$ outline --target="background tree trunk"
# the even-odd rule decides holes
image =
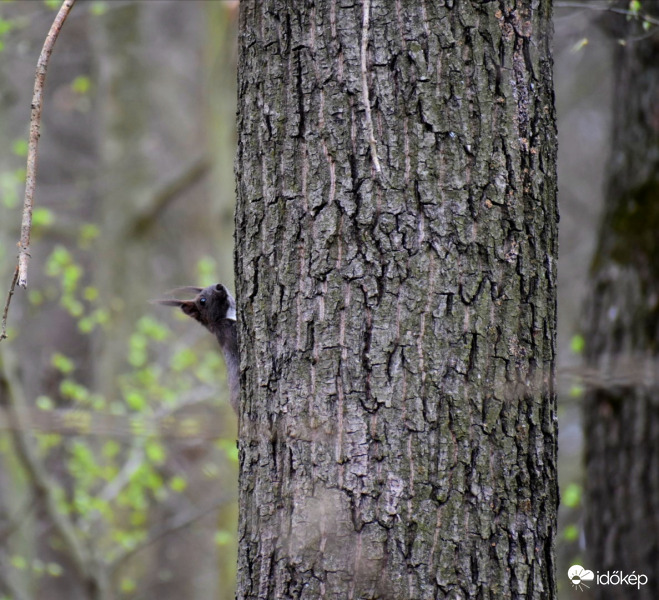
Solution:
[[[556,223],[555,132],[550,51],[550,0],[490,3],[385,2],[294,4],[279,0],[240,4],[238,195],[236,261],[243,377],[240,443],[241,459],[238,598],[320,598],[555,597],[553,549],[557,501],[554,367]]]
[[[659,324],[659,119],[656,100],[659,95],[659,67],[656,60],[658,47],[651,37],[640,41],[617,46],[614,83],[613,148],[605,197],[605,211],[591,273],[590,292],[585,329],[587,364],[602,376],[601,387],[589,391],[585,398],[586,465],[586,537],[591,570],[647,574],[648,584],[632,591],[627,585],[594,586],[594,598],[648,598],[659,598],[659,521],[659,409],[657,387]],[[637,36],[641,31],[638,23],[616,19],[608,25],[618,27],[616,37]]]

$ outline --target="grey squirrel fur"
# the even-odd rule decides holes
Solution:
[[[187,315],[196,320],[216,336],[225,360],[230,391],[230,400],[233,408],[238,414],[239,390],[239,355],[236,325],[236,307],[235,300],[224,285],[219,283],[206,288],[192,287],[177,288],[174,292],[192,293],[196,294],[194,298],[190,300],[167,299],[154,301],[159,304],[178,307]]]

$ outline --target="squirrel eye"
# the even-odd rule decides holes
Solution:
[[[200,305],[205,305],[207,300],[206,297],[202,296],[199,300]]]

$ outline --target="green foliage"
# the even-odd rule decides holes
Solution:
[[[14,21],[4,19],[0,16],[0,52],[4,50],[5,45],[4,40],[5,36],[11,31],[12,31],[14,27]]]
[[[74,371],[75,366],[72,360],[60,353],[56,352],[51,359],[51,364],[59,371],[64,374],[69,374]]]
[[[207,287],[217,282],[216,274],[217,272],[217,262],[212,256],[205,256],[200,258],[196,265],[197,275],[197,280],[201,287]]]
[[[568,542],[576,542],[579,537],[579,527],[575,524],[569,524],[564,528],[563,533],[563,538]]]
[[[45,411],[49,411],[53,410],[55,406],[53,400],[49,397],[44,395],[40,395],[36,400],[36,406],[41,410]]]
[[[70,350],[63,351],[55,345],[49,356],[49,388],[36,399],[36,409],[52,414],[63,431],[37,434],[38,451],[42,459],[65,466],[66,487],[56,487],[55,498],[58,509],[72,519],[78,536],[108,562],[125,551],[137,548],[147,539],[154,526],[155,507],[167,500],[174,504],[195,492],[191,482],[198,480],[178,468],[168,441],[161,436],[162,423],[173,423],[177,435],[198,436],[203,424],[196,415],[182,411],[202,401],[207,389],[221,387],[224,367],[218,351],[207,351],[212,340],[198,348],[179,340],[168,325],[156,318],[158,311],[148,311],[134,325],[125,343],[123,372],[115,379],[114,393],[109,397],[99,394],[90,382],[89,366]],[[86,267],[86,252],[94,247],[100,231],[96,225],[84,224],[79,229],[73,243],[54,246],[43,266],[47,281],[41,289],[32,285],[29,292],[30,310],[59,306],[84,338],[102,337],[110,330],[121,305],[104,296],[95,285]],[[207,480],[219,477],[222,471],[216,462],[223,457],[237,463],[238,455],[234,439],[226,439],[207,446],[213,457],[204,460],[203,473]],[[21,568],[40,577],[57,577],[64,571],[57,563],[37,562],[16,552],[14,559]],[[91,435],[99,421],[120,417],[126,425],[121,437],[113,438],[111,421],[108,436]],[[196,267],[203,285],[217,281],[216,264],[212,258],[203,258]],[[18,180],[15,173],[0,179],[0,191],[10,191],[2,197],[5,205],[12,203]],[[131,594],[140,582],[120,572],[117,580],[123,593]],[[50,210],[38,209],[33,214],[35,224],[46,226],[54,222]],[[219,546],[230,543],[231,533],[223,531],[215,538]]]
[[[233,539],[233,535],[227,531],[221,530],[216,532],[214,542],[215,540],[216,545],[221,546],[225,546],[231,543]]]
[[[581,354],[585,349],[585,338],[579,334],[575,334],[570,341],[570,347],[573,353],[577,354]]]
[[[78,76],[72,81],[71,86],[72,91],[76,93],[81,95],[85,95],[89,93],[91,89],[91,80],[89,77],[80,75],[82,76]]]
[[[51,225],[54,221],[54,214],[48,208],[38,207],[33,210],[32,218],[33,226],[36,227],[45,227]]]
[[[570,508],[577,508],[581,503],[582,493],[583,491],[581,486],[575,483],[570,483],[562,493],[562,500],[565,505]]]
[[[91,223],[87,223],[80,226],[78,233],[78,238],[77,242],[79,247],[82,249],[88,249],[93,241],[98,238],[100,232],[99,227]]]
[[[177,493],[181,493],[185,490],[187,486],[187,481],[181,476],[177,475],[172,477],[169,482],[169,486],[171,490]]]
[[[9,209],[15,208],[19,203],[19,191],[25,179],[25,172],[23,168],[12,171],[0,173],[0,194],[4,206]]]
[[[12,152],[17,156],[22,157],[26,157],[28,153],[28,142],[23,139],[18,139],[13,141],[12,148]]]
[[[108,8],[106,0],[93,0],[90,5],[90,13],[96,16],[100,16],[106,13]]]
[[[134,579],[125,577],[120,580],[120,591],[125,594],[132,593],[137,589],[137,583]]]

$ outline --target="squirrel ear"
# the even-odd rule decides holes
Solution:
[[[204,288],[202,288],[194,286],[182,286],[184,287],[179,287],[175,288],[169,292],[167,293],[188,293],[197,294],[201,292]]]
[[[157,299],[149,301],[154,304],[158,304],[168,306],[182,307],[183,301],[175,299]]]

